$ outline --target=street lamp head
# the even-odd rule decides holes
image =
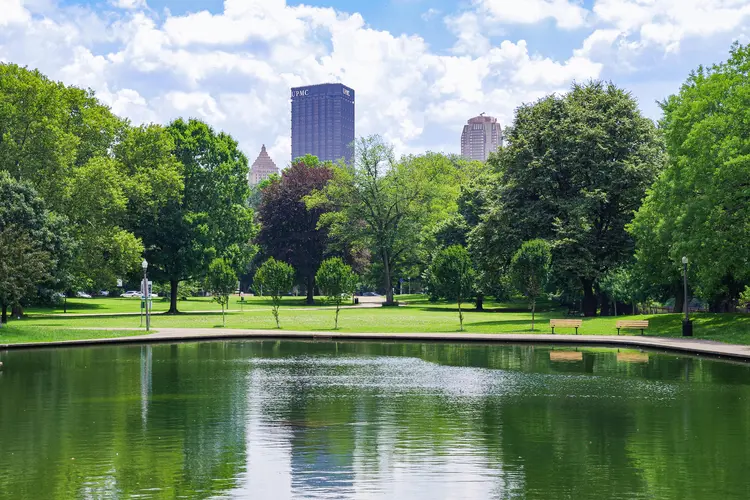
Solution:
[[[687,265],[688,263],[688,258],[685,256],[683,256],[682,259],[682,263],[683,265]]]
[[[148,266],[148,262],[144,259],[141,264],[144,271],[147,270]]]

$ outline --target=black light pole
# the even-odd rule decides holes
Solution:
[[[683,269],[684,291],[684,303],[685,317],[683,321],[682,330],[682,336],[689,337],[693,335],[692,323],[689,317],[689,305],[688,296],[687,279],[688,259],[685,255],[682,259]]]

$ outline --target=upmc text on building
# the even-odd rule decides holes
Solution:
[[[291,89],[292,109],[292,160],[307,154],[315,155],[322,161],[337,161],[343,157],[348,164],[353,160],[353,143],[355,139],[355,90],[340,84],[320,84]]]

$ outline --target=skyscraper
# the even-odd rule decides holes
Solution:
[[[319,84],[319,85],[291,88],[292,111],[291,122],[292,160],[307,154],[315,155],[322,161],[337,161],[343,157],[349,164],[353,157],[353,144],[355,137],[355,90],[341,84]]]
[[[256,185],[273,174],[278,174],[278,169],[276,165],[270,157],[264,145],[263,145],[260,153],[256,160],[252,164],[249,175],[249,182],[251,186]]]
[[[461,138],[461,155],[466,158],[474,160],[486,161],[490,152],[496,151],[502,144],[502,135],[501,126],[494,117],[486,116],[483,113],[478,116],[468,120],[468,124],[464,126]]]

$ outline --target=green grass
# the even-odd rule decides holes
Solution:
[[[458,315],[455,303],[431,303],[424,296],[412,295],[398,297],[409,305],[401,307],[350,309],[342,310],[339,322],[339,332],[411,333],[416,332],[458,332]],[[29,319],[11,322],[11,330],[0,330],[0,343],[55,340],[63,338],[90,338],[112,336],[131,335],[138,332],[114,331],[123,328],[139,328],[140,319],[136,316],[77,317],[73,314],[40,316],[46,310],[29,310]],[[542,311],[536,314],[536,330],[531,332],[531,314],[525,310],[522,300],[500,303],[485,302],[486,312],[478,312],[470,309],[465,312],[465,331],[471,333],[549,333],[549,319],[564,317],[564,310],[552,308],[550,303],[542,304]],[[750,314],[699,314],[694,316],[694,337],[740,344],[750,344]],[[286,296],[280,314],[282,329],[324,332],[333,330],[333,310],[322,301],[311,307],[304,305],[304,298]],[[187,312],[179,315],[155,315],[152,319],[152,328],[221,328],[221,317],[218,306],[206,297],[180,302],[180,309]],[[677,314],[584,318],[580,334],[616,334],[615,323],[621,319],[646,319],[650,321],[649,336],[681,337],[681,315]],[[244,311],[227,313],[226,327],[234,329],[275,329],[268,298],[251,297],[244,306]],[[139,301],[126,299],[73,299],[76,305],[82,302],[87,307],[76,309],[77,313],[86,312],[116,313],[129,311],[138,312]],[[556,329],[556,333],[574,333],[574,329]],[[199,310],[214,310],[216,313],[190,313]],[[639,334],[639,331],[624,331],[623,334]],[[240,309],[233,301],[231,309]],[[95,312],[90,309],[91,303],[96,305]],[[91,327],[97,331],[78,330]]]
[[[109,330],[87,330],[39,326],[30,321],[17,321],[11,323],[0,328],[0,344],[33,343],[40,343],[58,341],[107,338],[130,336],[143,334],[139,331]]]

